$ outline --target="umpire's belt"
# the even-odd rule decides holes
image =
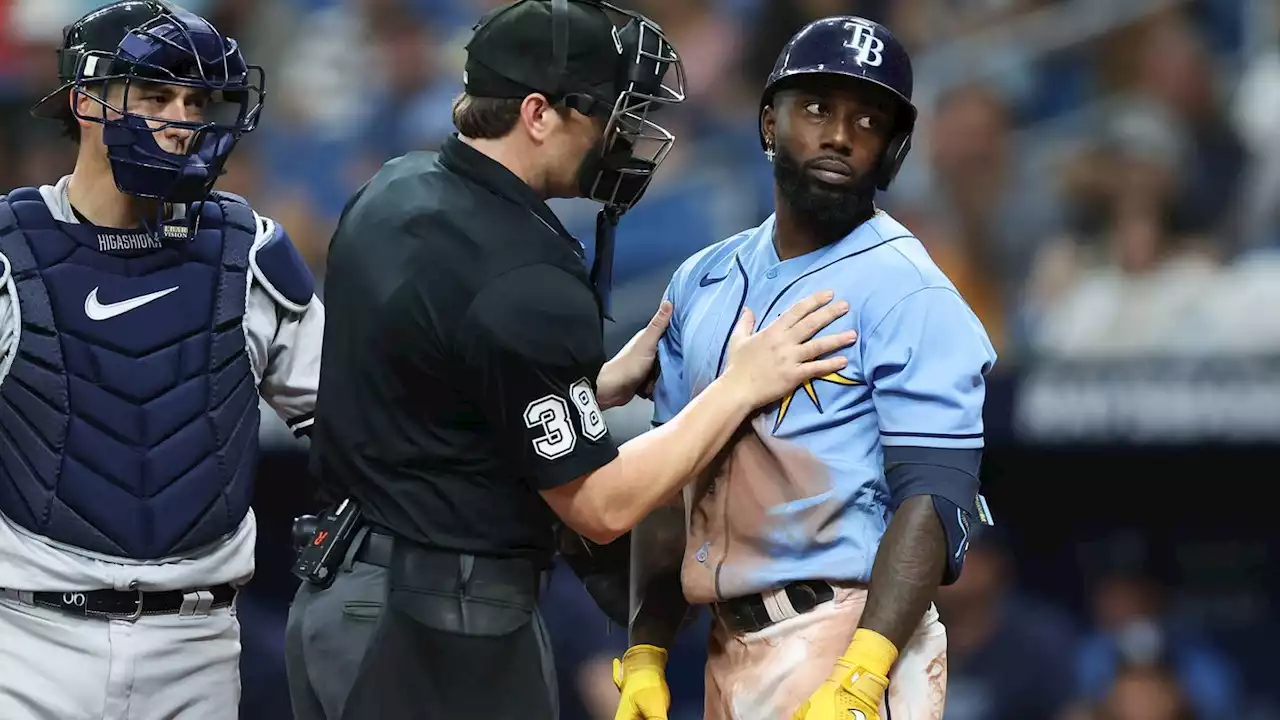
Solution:
[[[145,592],[141,590],[123,591],[104,589],[80,592],[34,592],[6,589],[0,590],[4,597],[25,604],[55,609],[75,616],[135,620],[143,616],[177,614],[183,616],[193,616],[233,605],[238,591],[228,583],[207,588],[184,590]]]
[[[535,605],[539,594],[542,568],[530,558],[481,556],[425,547],[398,539],[394,544],[388,579],[391,587],[438,596],[464,596],[502,603],[531,607]]]
[[[355,551],[351,557],[353,561],[366,563],[385,568],[390,568],[394,540],[392,536],[374,530],[369,525],[365,525],[360,531],[353,544]]]
[[[765,593],[745,596],[713,604],[714,614],[730,632],[748,633],[758,631],[783,620],[810,612],[822,603],[830,601],[834,598],[834,591],[831,585],[823,581],[797,581]]]

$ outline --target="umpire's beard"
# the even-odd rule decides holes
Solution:
[[[775,181],[781,199],[791,208],[797,220],[809,228],[814,234],[830,243],[843,238],[874,215],[875,180],[871,173],[863,173],[846,185],[835,185],[823,182],[810,174],[794,155],[779,146],[773,160]]]

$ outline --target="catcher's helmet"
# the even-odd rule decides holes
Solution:
[[[817,75],[849,77],[878,85],[890,91],[900,102],[897,124],[877,170],[877,188],[887,189],[909,151],[918,110],[912,105],[913,74],[910,59],[905,49],[886,27],[857,16],[837,16],[817,20],[804,27],[790,39],[778,57],[762,95],[760,106],[760,142],[765,145],[762,122],[764,108],[771,104],[776,92],[801,84],[806,77]]]
[[[235,40],[220,33],[208,21],[166,0],[119,0],[88,13],[64,30],[63,44],[57,51],[60,86],[37,103],[31,112],[38,117],[67,121],[71,117],[103,124],[103,135],[116,186],[125,194],[187,204],[204,199],[224,169],[224,165],[239,140],[258,126],[264,95],[264,73],[259,66],[247,65]],[[209,97],[200,121],[184,121],[150,117],[130,111],[130,98],[145,94],[147,84],[177,85],[208,91]],[[189,130],[193,135],[184,153],[170,153],[157,144],[156,133],[171,126]],[[70,93],[86,94],[113,112],[109,115],[79,115],[67,98]],[[117,108],[107,101],[106,84],[118,83],[125,89]]]

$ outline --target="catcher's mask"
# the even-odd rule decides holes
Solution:
[[[64,120],[69,113],[77,119],[101,124],[115,185],[122,193],[172,203],[192,203],[206,199],[240,138],[257,127],[263,105],[265,74],[261,67],[246,65],[236,41],[219,33],[207,20],[163,0],[125,0],[90,13],[65,30],[63,47],[58,51],[61,86],[38,103],[32,112],[38,116]],[[173,119],[142,114],[152,93],[173,93],[175,87],[199,90],[197,119]],[[191,132],[181,152],[169,152],[159,143],[155,134],[175,127]],[[67,94],[88,96],[105,109],[99,114],[81,113]],[[109,88],[121,87],[120,100],[111,102]]]

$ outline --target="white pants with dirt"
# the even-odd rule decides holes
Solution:
[[[789,618],[753,633],[729,633],[720,622],[713,621],[706,674],[705,720],[789,720],[795,712],[829,676],[838,658],[846,651],[857,628],[868,596],[865,588],[836,588],[834,599],[805,614]],[[932,605],[909,642],[902,650],[889,677],[889,688],[880,713],[883,720],[942,720],[947,678],[946,631]]]

